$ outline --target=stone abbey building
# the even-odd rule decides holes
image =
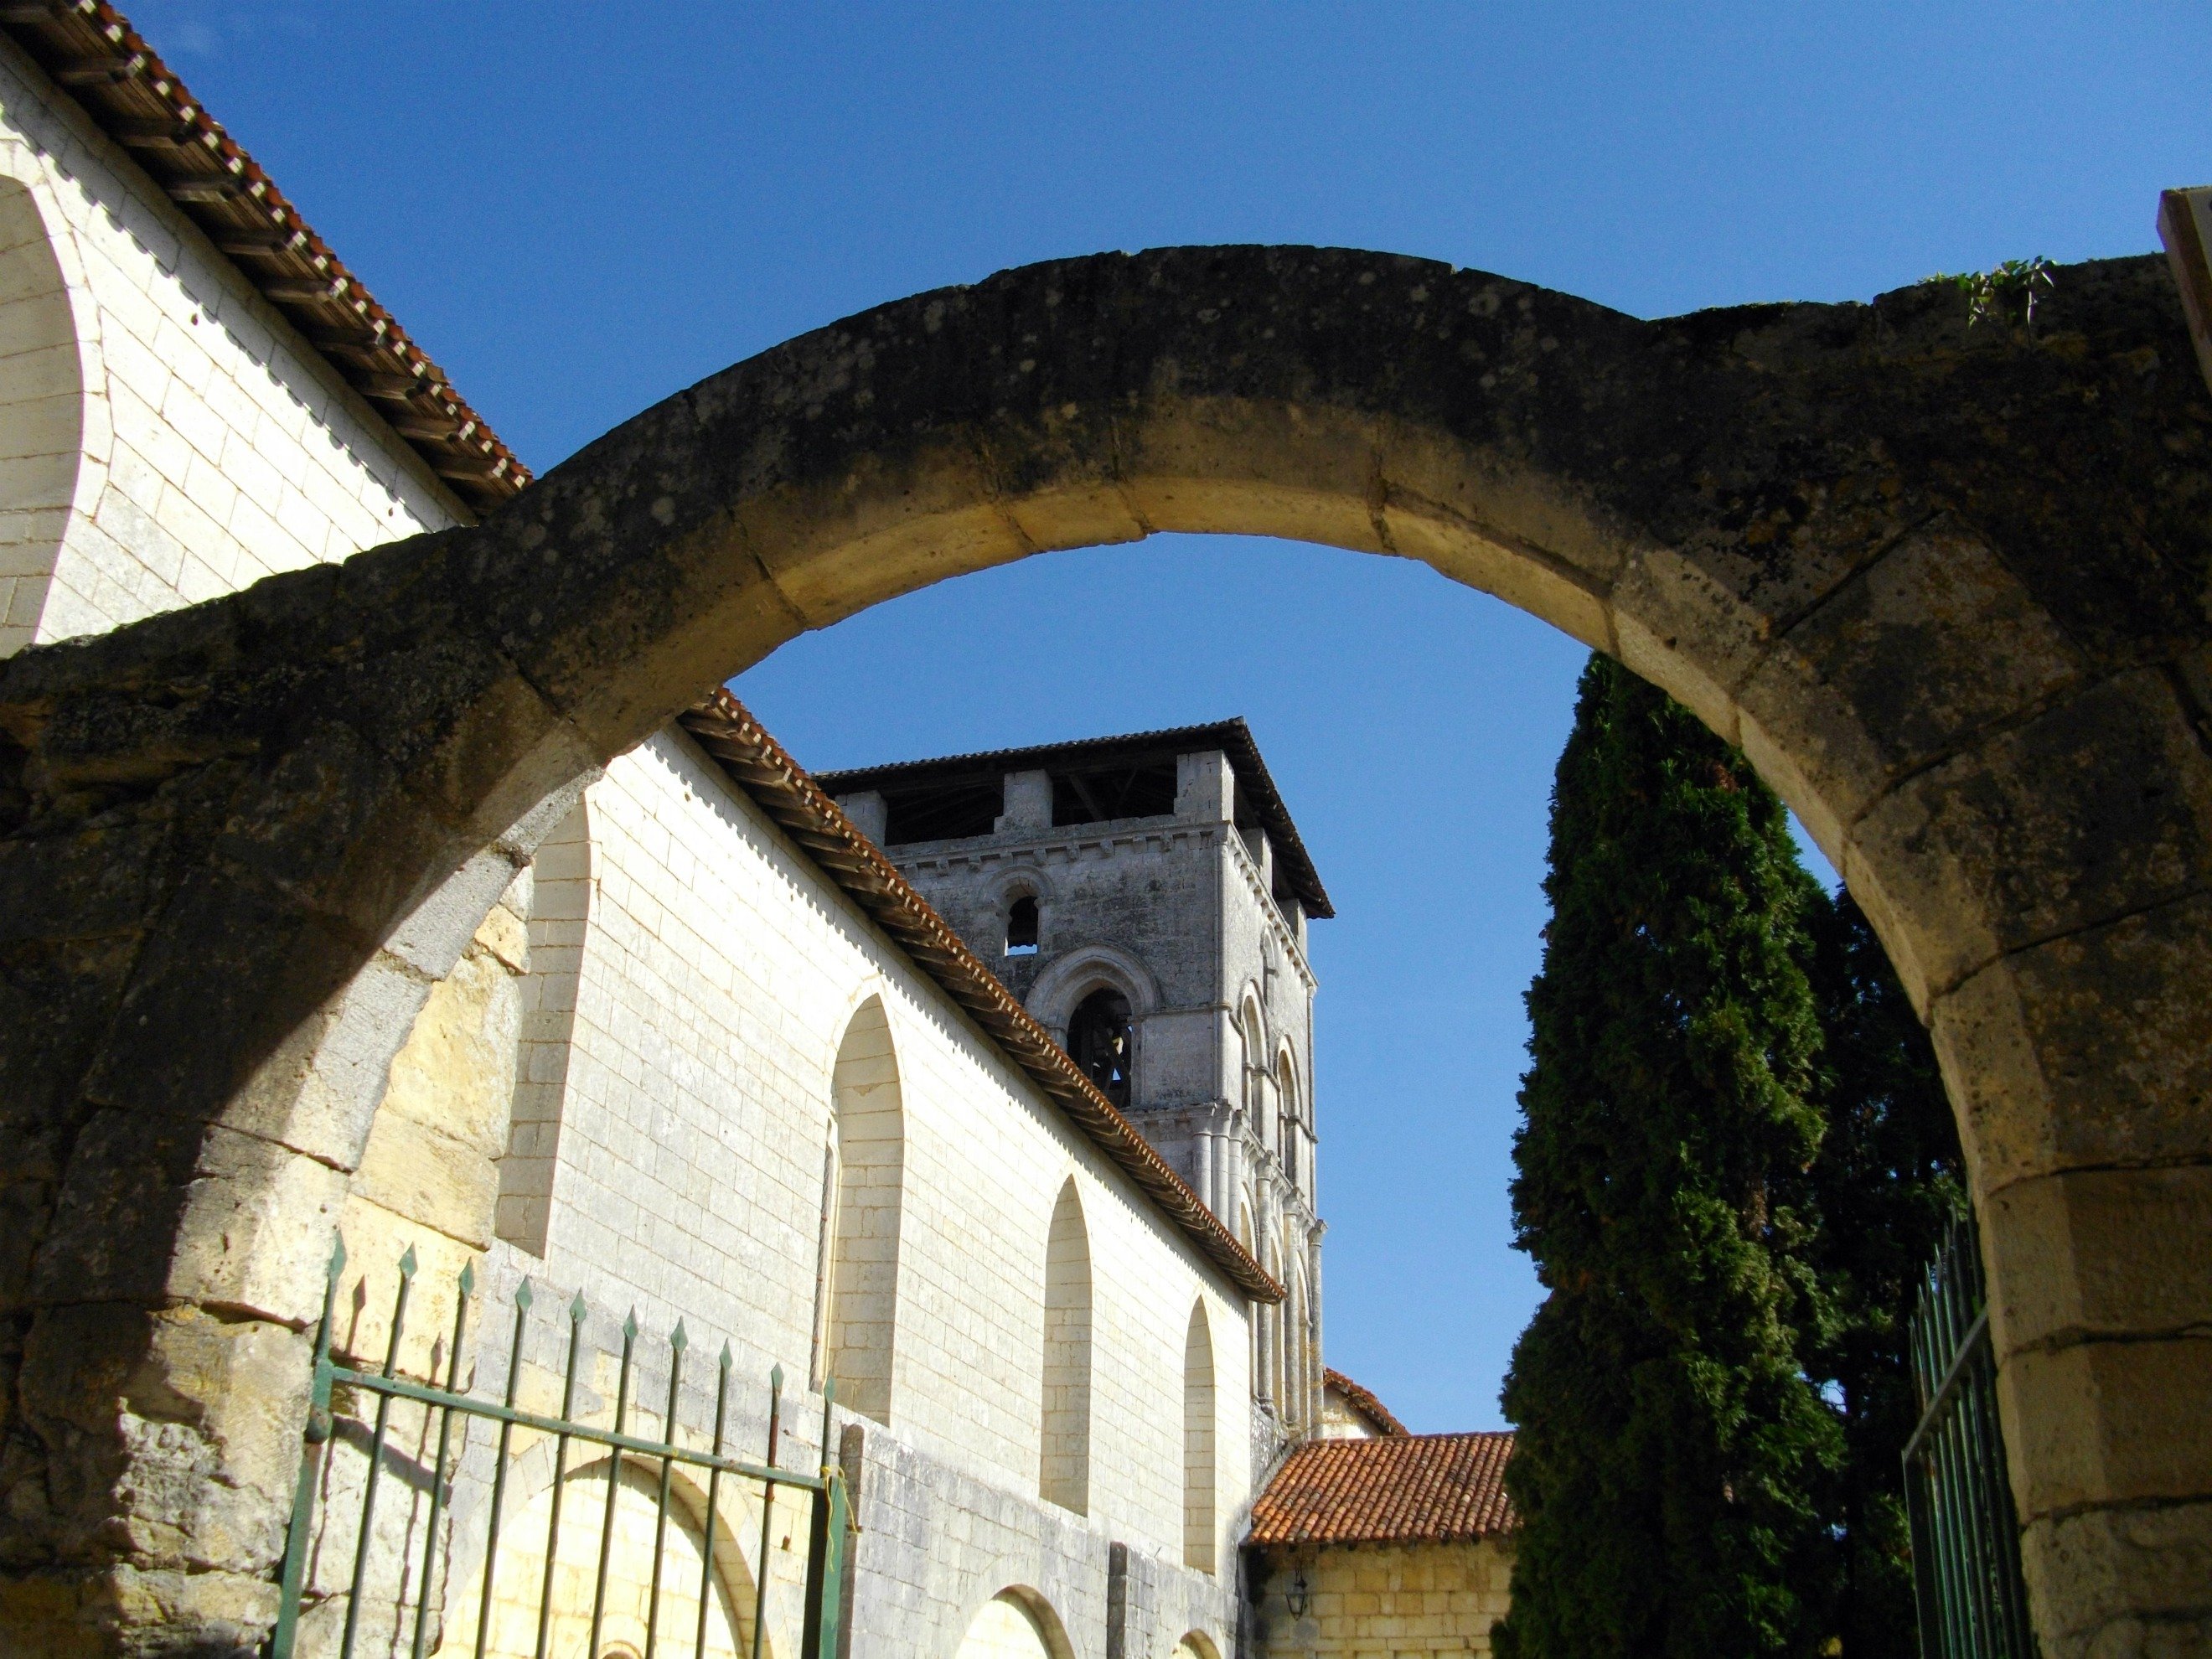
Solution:
[[[365,1139],[291,1129],[329,1178],[312,1227],[256,1247],[317,1261],[345,1240],[330,1313],[337,1360],[503,1397],[516,1409],[721,1444],[720,1407],[648,1355],[629,1389],[629,1344],[685,1338],[749,1382],[729,1407],[730,1443],[762,1444],[777,1370],[784,1465],[841,1468],[855,1504],[842,1650],[866,1655],[1216,1659],[1252,1642],[1239,1554],[1257,1492],[1298,1442],[1396,1427],[1323,1373],[1310,923],[1332,911],[1294,824],[1242,721],[810,778],[732,698],[713,695],[564,799],[532,857],[477,884],[465,949],[407,957],[428,1000],[406,1020],[376,1020],[342,1063],[382,1082]],[[270,180],[108,6],[10,9],[0,60],[0,651],[83,637],[408,536],[471,523],[529,482],[520,465]],[[96,1399],[50,1387],[57,1353],[89,1340],[64,1270],[11,1248],[0,1255],[0,1651],[248,1651],[277,1623],[313,1310],[235,1300],[228,1322],[175,1315],[159,1389],[143,1358],[121,1357]],[[496,1497],[489,1434],[434,1452],[428,1415],[340,1394],[305,1533],[297,1651],[404,1652],[418,1613],[432,1653],[584,1652],[628,1658],[653,1647],[642,1583],[697,1583],[668,1606],[690,1653],[798,1653],[806,1613],[775,1512],[735,1486],[666,1489],[526,1432]],[[189,1490],[120,1491],[78,1428],[90,1419],[240,1472]],[[12,1215],[50,1218],[64,1148],[33,1139],[9,1177]],[[404,1255],[417,1303],[403,1332],[387,1310]],[[548,1531],[562,1504],[604,1527]],[[373,1474],[386,1496],[343,1530]],[[373,1595],[356,1558],[398,1574]]]

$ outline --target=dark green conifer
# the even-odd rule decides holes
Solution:
[[[1796,1203],[1820,1139],[1817,1017],[1805,969],[1804,915],[1819,894],[1796,860],[1783,807],[1742,759],[1682,708],[1608,659],[1594,656],[1582,679],[1575,726],[1557,769],[1547,890],[1553,905],[1542,968],[1528,996],[1533,1029],[1513,1193],[1518,1243],[1533,1255],[1547,1296],[1516,1348],[1504,1401],[1520,1434],[1507,1480],[1521,1516],[1510,1615],[1497,1638],[1505,1659],[1810,1655],[1822,1649],[1832,1605],[1832,1545],[1820,1510],[1840,1453],[1838,1428],[1801,1367],[1799,1324],[1816,1312]]]
[[[1816,905],[1811,915],[1811,977],[1826,1041],[1822,1064],[1826,1132],[1809,1178],[1808,1208],[1819,1217],[1806,1257],[1818,1277],[1825,1314],[1805,1368],[1826,1390],[1842,1427],[1846,1455],[1828,1505],[1838,1538],[1843,1584],[1834,1625],[1844,1659],[1881,1659],[1914,1653],[1917,1643],[1899,1457],[1919,1411],[1905,1356],[1905,1324],[1924,1269],[1963,1197],[1960,1144],[1931,1045],[1867,921],[1847,893]]]

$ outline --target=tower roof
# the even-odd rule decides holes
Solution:
[[[1218,750],[1225,755],[1236,777],[1237,823],[1263,828],[1273,849],[1280,881],[1311,917],[1328,918],[1335,913],[1246,721],[1242,718],[1152,731],[902,762],[815,775],[817,784],[834,798],[870,791],[905,797],[997,787],[1006,772],[1040,770],[1091,774],[1172,761],[1178,755]]]

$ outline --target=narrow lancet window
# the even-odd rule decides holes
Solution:
[[[1034,955],[1038,951],[1040,931],[1038,901],[1032,896],[1024,896],[1014,899],[1008,910],[1005,952],[1008,957]]]

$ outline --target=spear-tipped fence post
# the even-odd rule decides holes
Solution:
[[[325,1289],[313,1350],[309,1410],[303,1434],[303,1447],[282,1577],[279,1613],[271,1643],[271,1659],[290,1659],[295,1641],[312,1510],[331,1430],[331,1382],[330,1352],[337,1288],[348,1257],[341,1233],[335,1237],[332,1253],[327,1266]]]
[[[557,1559],[557,1545],[564,1487],[565,1459],[570,1437],[565,1432],[556,1435],[555,1463],[551,1489],[547,1542],[534,1659],[547,1659]],[[573,1420],[577,1367],[580,1351],[582,1327],[588,1310],[585,1298],[580,1291],[568,1306],[570,1329],[560,1421],[566,1424]]]
[[[437,1544],[438,1527],[450,1485],[447,1465],[453,1407],[449,1402],[442,1407],[435,1459],[431,1474],[431,1492],[425,1534],[422,1570],[417,1589],[417,1607],[411,1650],[412,1659],[423,1659],[430,1598],[430,1587]],[[476,1283],[472,1262],[465,1264],[457,1281],[457,1303],[446,1391],[450,1395],[458,1393],[468,1305]]]
[[[764,1480],[763,1492],[763,1517],[756,1586],[756,1606],[751,1643],[752,1659],[760,1659],[766,1618],[766,1603],[771,1560],[772,1516],[776,1482],[770,1479]],[[781,1401],[783,1372],[779,1363],[770,1372],[771,1395],[767,1436],[766,1468],[775,1468],[779,1449]]]
[[[695,1659],[705,1659],[708,1612],[713,1594],[715,1531],[718,1522],[719,1484],[722,1474],[719,1462],[723,1454],[726,1403],[732,1355],[726,1340],[720,1354],[712,1452],[717,1462],[710,1467],[703,1529],[702,1561],[697,1622],[694,1651]]]
[[[511,1420],[501,1420],[487,1524],[485,1555],[474,1659],[482,1659],[487,1645],[492,1609],[496,1557],[513,1426]],[[515,1311],[503,1403],[510,1411],[514,1407],[517,1395],[527,1314],[534,1298],[530,1281],[525,1277],[514,1295]]]
[[[673,1456],[664,1455],[657,1505],[654,1544],[643,1659],[655,1659],[658,1620],[667,1512],[672,1495]],[[680,1316],[669,1339],[671,1356],[667,1403],[662,1427],[662,1441],[672,1449],[675,1443],[680,1374],[684,1354],[688,1346],[688,1336]]]
[[[380,1392],[368,1464],[356,1553],[338,1659],[349,1659],[354,1650],[373,1532],[374,1514],[392,1395]],[[387,1381],[394,1376],[403,1334],[404,1319],[418,1259],[411,1243],[399,1261],[400,1285],[395,1300],[386,1355],[380,1375]]]
[[[602,1652],[600,1638],[611,1559],[611,1541],[620,1489],[623,1453],[618,1446],[610,1447],[608,1484],[586,1654],[596,1656]],[[638,1328],[634,1307],[626,1317],[623,1328],[623,1344],[618,1371],[618,1387],[612,1431],[618,1437],[625,1432],[630,1375]]]

